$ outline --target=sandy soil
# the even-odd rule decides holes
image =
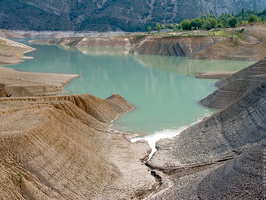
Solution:
[[[226,78],[237,72],[238,71],[219,71],[215,72],[208,72],[200,73],[196,75],[197,78],[208,79],[219,79]]]

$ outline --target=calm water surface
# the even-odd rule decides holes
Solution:
[[[65,88],[73,94],[84,93],[88,93],[101,98],[106,98],[113,94],[119,94],[136,107],[132,112],[123,115],[114,123],[115,128],[126,131],[143,135],[147,135],[178,130],[183,127],[187,126],[206,115],[210,114],[215,111],[203,107],[197,102],[215,90],[214,83],[218,80],[204,80],[195,78],[195,73],[199,72],[229,70],[239,70],[251,64],[250,62],[220,61],[205,61],[191,60],[181,57],[154,56],[136,55],[124,55],[124,49],[118,48],[87,48],[79,49],[54,46],[29,44],[24,41],[19,41],[38,49],[26,55],[33,56],[33,60],[26,60],[23,64],[9,66],[21,71],[38,72],[63,73],[72,73],[81,75]]]

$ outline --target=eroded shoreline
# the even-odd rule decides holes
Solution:
[[[242,198],[258,198],[262,196],[263,192],[262,180],[263,176],[262,152],[265,147],[265,112],[266,94],[265,90],[266,58],[259,62],[218,83],[219,91],[211,95],[205,101],[212,105],[213,99],[218,96],[216,106],[221,104],[223,110],[188,128],[173,138],[159,141],[156,145],[158,150],[147,164],[153,169],[152,174],[160,178],[158,183],[154,178],[147,167],[142,164],[150,150],[145,142],[130,143],[126,135],[114,133],[109,129],[109,122],[116,118],[119,113],[130,111],[133,107],[117,94],[104,100],[88,95],[73,95],[61,96],[0,98],[1,135],[1,164],[0,173],[5,178],[6,186],[0,188],[1,194],[14,198],[20,198],[59,199],[82,199],[86,198],[99,199],[135,198],[142,199],[152,192],[162,183],[161,192],[153,194],[145,199],[184,198],[192,197],[208,199],[231,198],[237,198],[240,193]],[[232,95],[224,95],[233,89],[239,94],[232,99]],[[252,184],[248,188],[243,184],[236,183],[248,183]],[[20,174],[14,179],[9,179],[15,174]],[[224,171],[228,172],[228,176],[224,176]],[[60,181],[65,183],[69,186],[62,185]],[[75,174],[74,178],[71,174]]]

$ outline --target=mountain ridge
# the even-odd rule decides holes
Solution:
[[[144,1],[138,0],[133,1],[127,0],[80,0],[76,1],[66,0],[53,1],[49,0],[31,0],[33,1],[23,0],[18,1],[12,0],[0,1],[1,10],[0,11],[0,28],[12,30],[74,30],[78,31],[82,30],[101,31],[119,30],[130,31],[145,30],[147,25],[154,24],[158,22],[163,23],[178,23],[184,19],[198,17],[202,15],[213,14],[218,16],[225,12],[230,13],[236,13],[242,10],[250,10],[261,11],[266,7],[266,0],[238,0],[234,1],[224,0],[198,0],[200,1],[191,0],[187,1],[183,0],[148,0]]]

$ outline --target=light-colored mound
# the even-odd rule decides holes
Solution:
[[[147,155],[140,156],[134,149],[142,147],[147,150],[147,146],[132,144],[122,134],[114,133],[109,130],[109,123],[121,113],[130,111],[133,107],[120,96],[115,95],[105,100],[88,95],[73,95],[67,96],[20,98],[0,98],[0,176],[5,184],[0,185],[1,199],[124,199],[131,199],[135,197],[139,198],[145,195],[156,186],[156,182],[149,172],[146,166],[142,164],[140,160]]]
[[[78,76],[73,74],[63,74],[43,73],[21,72],[8,68],[0,67],[0,97],[7,97],[32,96],[36,96],[61,94],[65,93],[64,86],[68,84],[72,80]]]
[[[15,64],[19,63],[23,61],[22,59],[26,57],[22,54],[35,50],[34,48],[15,42],[14,41],[3,38],[0,37],[0,64]]]
[[[26,38],[24,36],[18,33],[14,33],[14,32],[2,29],[0,29],[0,37],[3,38]]]

